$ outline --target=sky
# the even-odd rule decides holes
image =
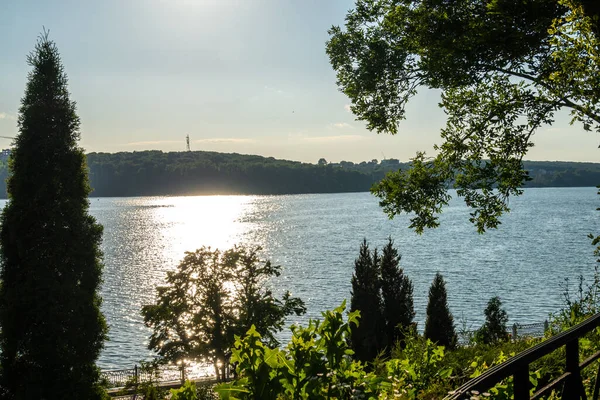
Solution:
[[[438,134],[445,121],[444,113],[438,106],[439,92],[423,89],[407,106],[407,120],[401,122],[399,134],[394,136],[371,132],[348,111],[349,99],[339,91],[325,49],[329,27],[343,23],[347,11],[353,7],[353,0],[65,0],[53,2],[36,0],[0,0],[0,136],[14,137],[17,133],[16,117],[29,69],[25,60],[43,27],[50,31],[50,38],[57,43],[69,80],[69,88],[82,122],[81,145],[89,152],[107,152],[148,150],[185,151],[185,137],[189,134],[191,149],[252,154],[316,163],[321,157],[331,162],[395,158],[405,162],[421,150],[433,155],[433,144],[442,142]],[[562,113],[553,126],[538,131],[534,137],[535,146],[526,158],[531,160],[600,161],[599,134],[586,132],[579,126],[570,126],[568,114]],[[10,146],[10,139],[0,139],[0,148]]]

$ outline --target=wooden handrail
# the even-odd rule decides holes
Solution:
[[[450,400],[461,400],[470,397],[473,390],[481,392],[488,390],[510,376],[514,376],[515,400],[529,399],[529,365],[544,356],[561,347],[566,345],[566,373],[553,383],[553,386],[563,381],[569,386],[569,390],[580,392],[582,385],[579,370],[597,359],[596,354],[579,365],[579,338],[591,331],[600,325],[600,312],[577,325],[550,338],[518,354],[506,361],[489,369],[481,375],[471,380],[463,385],[445,399]],[[572,398],[579,398],[576,392]]]

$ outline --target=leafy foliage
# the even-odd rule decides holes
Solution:
[[[197,389],[196,384],[190,381],[186,381],[183,386],[177,389],[171,389],[170,392],[172,400],[197,400]]]
[[[439,384],[447,381],[453,371],[445,362],[446,353],[443,346],[439,346],[430,340],[417,334],[413,328],[406,336],[403,342],[403,347],[397,346],[391,360],[386,363],[386,370],[387,376],[393,377],[396,384],[395,389],[405,393],[406,398],[428,397],[428,393],[434,392]]]
[[[563,296],[564,300],[564,307],[558,312],[551,315],[551,322],[547,334],[550,335],[556,334],[577,324],[594,315],[600,311],[600,269],[596,265],[591,283],[586,284],[585,279],[582,274],[579,278],[576,294],[572,294],[570,289],[569,280],[565,280]]]
[[[186,360],[207,360],[213,363],[218,378],[224,378],[228,355],[236,334],[241,334],[252,326],[258,326],[265,334],[263,340],[270,346],[278,345],[273,333],[282,329],[285,317],[292,314],[300,315],[305,312],[304,302],[286,292],[281,300],[276,298],[268,287],[268,280],[280,275],[280,267],[261,261],[258,256],[259,247],[249,248],[238,246],[223,252],[204,247],[193,252],[188,252],[176,271],[167,273],[167,286],[159,287],[156,304],[144,306],[142,310],[146,325],[154,329],[148,347],[155,350],[163,361],[174,362]]]
[[[253,327],[244,338],[237,338],[232,361],[237,363],[238,376],[235,382],[217,385],[216,390],[223,399],[357,399],[416,398],[427,393],[441,394],[448,387],[444,384],[453,371],[444,363],[445,357],[444,348],[436,345],[413,332],[406,337],[406,345],[401,350],[398,346],[393,359],[383,364],[378,372],[366,372],[362,363],[351,360],[352,352],[347,345],[347,340],[357,323],[358,312],[351,312],[346,323],[343,319],[344,304],[336,309],[323,313],[323,321],[310,321],[307,328],[292,326],[292,341],[283,349],[269,349],[262,344],[260,336]]]
[[[473,396],[472,398],[478,400],[487,397],[500,400],[509,400],[514,398],[514,388],[513,377],[511,376],[490,389],[487,393],[487,396]],[[470,377],[475,378],[483,373],[488,369],[495,365],[500,364],[506,361],[516,354],[512,353],[508,355],[501,351],[499,354],[489,365],[486,361],[482,361],[481,357],[477,357],[471,364],[470,367],[474,370]],[[533,394],[538,386],[541,375],[540,370],[529,370],[530,394]]]
[[[233,358],[237,364],[237,379],[230,383],[218,385],[217,391],[223,399],[298,399],[302,398],[319,399],[331,398],[342,399],[435,399],[442,398],[462,384],[520,352],[539,343],[541,339],[518,339],[487,344],[479,343],[453,349],[447,349],[418,334],[414,329],[405,332],[402,346],[398,345],[394,348],[388,361],[378,360],[371,372],[366,372],[362,363],[351,360],[352,352],[347,346],[347,340],[358,321],[358,312],[350,313],[347,322],[343,321],[343,305],[332,312],[323,313],[324,322],[310,321],[308,328],[292,327],[292,339],[285,349],[270,349],[263,344],[259,335],[253,327],[244,338],[237,337]],[[530,368],[531,393],[564,373],[564,348],[534,362]],[[507,378],[485,393],[472,393],[472,398],[512,399],[514,395],[513,378]],[[600,344],[600,333],[592,332],[580,340],[581,358],[587,357],[595,352]],[[584,388],[590,397],[594,387],[597,367],[582,369]],[[591,285],[584,289],[583,298],[592,298],[584,292],[593,290]],[[569,303],[565,303],[565,314],[569,314]],[[550,324],[558,324],[560,319]]]
[[[508,197],[522,193],[521,186],[530,178],[521,161],[533,145],[531,136],[542,127],[552,124],[557,110],[571,110],[572,123],[578,123],[587,131],[600,131],[600,48],[598,24],[599,7],[588,0],[534,0],[525,2],[464,0],[454,2],[365,0],[357,0],[355,8],[348,13],[344,28],[333,26],[326,49],[337,75],[338,86],[352,101],[351,109],[358,119],[366,121],[369,129],[379,132],[398,133],[398,122],[405,118],[405,107],[420,86],[441,90],[441,107],[447,115],[447,122],[441,133],[443,143],[435,148],[438,154],[432,159],[418,152],[410,169],[390,174],[372,190],[380,199],[382,207],[392,217],[403,212],[412,213],[411,227],[420,233],[425,229],[438,226],[440,211],[449,203],[448,188],[453,186],[472,210],[470,219],[480,232],[497,227],[502,214],[508,210]]]
[[[9,201],[2,212],[0,236],[1,285],[0,290],[0,354],[2,398],[10,399],[71,398],[75,392],[79,398],[92,399],[104,398],[106,394],[100,383],[99,371],[95,364],[106,338],[107,326],[100,311],[101,299],[98,292],[101,282],[102,266],[100,245],[102,237],[102,228],[88,212],[89,187],[84,152],[78,145],[80,121],[76,113],[75,103],[69,99],[67,80],[57,47],[44,31],[27,60],[32,69],[29,73],[25,93],[21,101],[18,122],[19,130],[11,157],[8,184]]]
[[[350,334],[350,327],[357,324],[358,312],[351,312],[345,322],[343,316],[345,303],[334,310],[323,313],[323,321],[311,320],[306,328],[293,325],[291,342],[283,349],[270,349],[262,343],[260,334],[252,327],[243,338],[237,338],[231,361],[237,364],[238,377],[234,382],[218,385],[215,390],[219,393],[222,399],[291,399],[368,398],[378,387],[379,380],[371,373],[365,373],[362,363],[351,360],[352,353],[347,344]]]
[[[212,387],[207,385],[199,385],[191,381],[186,381],[183,386],[177,389],[170,389],[170,400],[216,400],[220,397],[213,391]]]
[[[199,385],[195,383],[190,381],[186,381],[183,386],[177,389],[170,389],[170,400],[215,400],[219,398],[210,386],[206,385]]]
[[[347,324],[343,323],[343,306],[331,312],[324,313],[324,322],[310,321],[308,328],[292,327],[292,339],[285,349],[270,349],[261,342],[259,335],[253,327],[244,338],[237,338],[233,358],[237,363],[238,378],[232,383],[219,385],[217,390],[222,398],[241,399],[261,398],[272,399],[322,398],[433,399],[442,398],[467,381],[478,376],[490,368],[539,343],[543,339],[518,338],[508,341],[506,333],[507,316],[498,297],[489,300],[485,311],[486,322],[477,335],[479,340],[469,345],[452,348],[438,345],[424,335],[419,335],[413,326],[404,332],[402,342],[395,345],[388,360],[375,359],[368,373],[361,362],[351,361],[353,353],[346,345],[359,319],[358,311],[350,313]],[[586,286],[581,279],[577,297],[573,298],[566,287],[564,309],[551,317],[549,335],[567,329],[576,323],[595,314],[598,306],[600,273],[596,269],[593,282]],[[565,354],[563,347],[531,364],[529,373],[530,393],[546,385],[564,373]],[[484,393],[472,393],[472,398],[510,399],[514,397],[513,379],[509,377]],[[594,330],[580,340],[580,357],[584,359],[595,353],[600,345],[600,330]],[[582,369],[584,388],[590,397],[595,384],[597,367]],[[438,273],[431,288],[444,289],[443,278]],[[373,258],[364,241],[361,253],[363,259]]]
[[[447,303],[447,294],[445,284],[442,275],[438,272],[433,281],[429,291],[429,299],[427,307],[427,316],[425,326],[424,336],[437,344],[445,347],[451,349],[455,347],[457,343],[457,336],[454,325],[454,320]]]

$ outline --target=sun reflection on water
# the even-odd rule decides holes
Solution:
[[[223,250],[231,247],[239,241],[247,228],[247,224],[240,223],[240,219],[247,213],[252,206],[254,198],[242,196],[210,196],[208,197],[195,197],[161,198],[155,200],[157,207],[154,212],[154,219],[161,222],[161,235],[169,243],[164,248],[166,258],[181,260],[185,251],[192,251],[204,246]]]
[[[144,325],[140,311],[143,305],[152,303],[155,299],[156,287],[164,284],[167,271],[174,270],[183,258],[186,251],[193,251],[203,246],[224,250],[242,242],[246,232],[254,225],[245,216],[253,212],[256,198],[251,196],[205,196],[201,197],[165,197],[114,199],[101,199],[91,202],[91,211],[105,227],[103,247],[105,259],[104,282],[102,292],[104,300],[103,309],[110,327],[110,341],[106,343],[100,362],[101,368],[118,368],[129,367],[142,358],[152,358],[152,352],[146,349],[150,332]]]

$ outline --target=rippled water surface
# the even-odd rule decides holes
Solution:
[[[468,221],[468,210],[461,201],[456,201],[444,212],[441,227],[418,236],[407,228],[408,218],[403,216],[390,221],[378,206],[377,199],[367,193],[277,196],[144,197],[91,199],[91,212],[104,227],[104,244],[105,263],[103,293],[103,310],[110,326],[110,338],[99,362],[102,368],[125,368],[152,354],[146,349],[149,331],[143,324],[139,308],[153,301],[156,286],[162,283],[167,271],[174,269],[186,250],[193,250],[203,245],[225,248],[237,243],[258,244],[264,248],[264,255],[282,266],[282,275],[276,283],[278,290],[288,289],[306,301],[308,314],[294,322],[302,322],[340,304],[349,294],[353,264],[361,241],[365,236],[372,245],[381,247],[390,234],[402,253],[402,266],[414,283],[416,319],[423,326],[429,284],[438,270],[446,278],[450,305],[456,318],[465,320],[474,327],[482,321],[485,304],[491,296],[500,295],[512,320],[524,323],[542,321],[561,304],[562,287],[565,278],[576,279],[579,274],[590,276],[594,266],[593,249],[586,234],[600,231],[599,199],[594,188],[528,189],[524,195],[511,201],[512,213],[505,216],[498,230],[479,235]]]

